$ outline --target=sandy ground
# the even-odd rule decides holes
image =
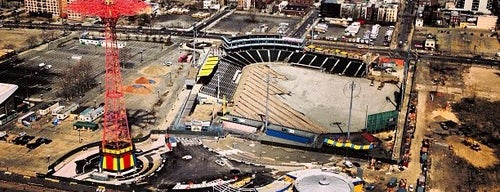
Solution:
[[[36,36],[40,41],[40,34],[42,34],[43,30],[25,29],[17,29],[13,30],[5,29],[0,29],[0,49],[4,48],[5,46],[9,44],[13,44],[15,47],[15,49],[18,49],[22,47],[27,46],[25,43],[26,39],[32,35]]]
[[[443,120],[439,120],[443,118],[447,120],[450,120],[456,123],[459,123],[459,120],[454,113],[451,112],[443,109],[438,109],[433,111],[432,112],[429,118],[427,119],[431,119],[437,121],[441,121]]]
[[[292,95],[281,95],[281,100],[285,101],[288,105],[304,114],[313,120],[326,127],[331,127],[329,123],[336,122],[344,122],[347,126],[349,108],[350,92],[349,85],[353,80],[357,86],[353,92],[352,125],[351,130],[359,130],[365,127],[365,120],[367,115],[394,110],[396,107],[386,100],[387,96],[394,102],[394,91],[397,91],[397,87],[392,84],[386,84],[382,90],[377,90],[377,86],[369,86],[370,82],[368,79],[354,78],[323,73],[316,70],[305,69],[300,67],[293,67],[282,65],[272,65],[271,68],[281,74],[286,76],[288,80],[279,81],[279,85],[290,91]]]
[[[474,91],[478,96],[488,98],[492,100],[492,101],[496,101],[500,100],[500,97],[498,93],[500,93],[500,78],[500,70],[496,69],[485,68],[479,67],[472,67],[469,69],[469,73],[464,74],[463,77],[465,81],[466,87],[470,87],[470,91]]]
[[[140,70],[139,73],[148,76],[155,77],[159,76],[163,76],[167,74],[171,71],[170,67],[163,66],[159,65],[149,65],[151,66],[147,66]]]
[[[453,150],[456,155],[465,159],[475,167],[482,168],[486,168],[494,166],[498,164],[499,160],[494,153],[493,149],[483,144],[479,144],[481,149],[480,151],[475,151],[470,148],[462,143],[462,138],[455,136],[451,136],[446,139],[448,144],[453,146]]]

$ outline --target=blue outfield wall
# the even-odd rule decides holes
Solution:
[[[314,140],[314,138],[305,137],[296,135],[289,133],[284,132],[271,129],[267,129],[265,133],[270,136],[277,137],[279,138],[297,142],[305,144],[309,144],[313,142]]]

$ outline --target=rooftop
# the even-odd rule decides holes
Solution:
[[[9,98],[18,88],[18,86],[13,84],[10,84],[0,83],[0,104],[4,104],[2,103]]]

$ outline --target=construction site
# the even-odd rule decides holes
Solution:
[[[417,114],[417,123],[428,128],[415,138],[425,138],[430,140],[430,144],[428,164],[429,172],[429,186],[432,191],[494,191],[499,190],[495,183],[498,183],[500,146],[498,142],[500,134],[498,128],[500,124],[498,115],[500,107],[499,96],[500,91],[497,85],[500,81],[498,69],[429,61],[425,61],[417,68],[416,79],[416,90],[419,100],[419,106]]]

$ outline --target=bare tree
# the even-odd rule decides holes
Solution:
[[[16,47],[17,46],[11,43],[4,45],[4,47],[2,48],[7,49],[15,49]]]
[[[119,58],[120,64],[123,68],[125,66],[128,61],[129,63],[129,61],[131,57],[131,49],[127,47],[126,47],[119,49]]]
[[[93,67],[90,61],[86,60],[80,60],[77,65],[72,66],[71,68],[67,69],[61,77],[56,80],[55,85],[57,87],[62,91],[58,93],[63,97],[70,99],[76,96],[81,95],[94,85],[95,85],[95,79],[92,74]]]
[[[25,41],[25,43],[29,45],[30,49],[31,48],[38,43],[38,38],[34,35],[30,35]]]

